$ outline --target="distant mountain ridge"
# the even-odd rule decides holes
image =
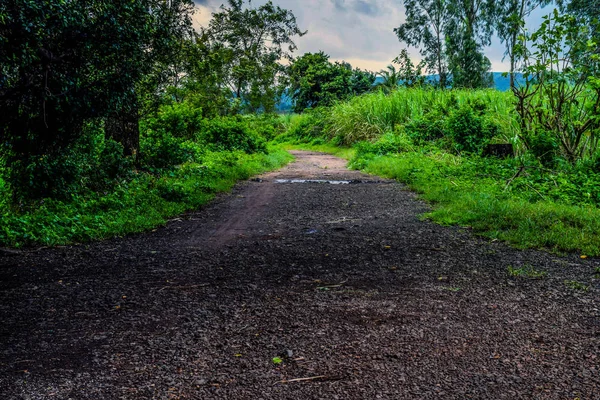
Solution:
[[[508,91],[510,88],[510,78],[507,72],[492,72],[494,80],[494,88],[499,91]],[[434,82],[438,80],[438,75],[429,75],[426,77],[428,82]],[[522,74],[518,73],[514,76],[517,84],[524,81]],[[375,84],[379,83],[383,81],[383,77],[377,77],[375,83]],[[506,76],[502,75],[506,74]]]

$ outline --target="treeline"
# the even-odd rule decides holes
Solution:
[[[437,83],[439,87],[470,88],[484,88],[493,86],[493,78],[490,72],[491,63],[484,53],[484,48],[490,45],[492,36],[495,32],[505,46],[505,55],[510,63],[511,88],[515,88],[515,72],[528,68],[525,54],[528,41],[538,39],[526,33],[525,26],[526,18],[537,8],[552,4],[572,17],[569,22],[570,28],[581,27],[576,34],[583,41],[597,36],[597,22],[600,15],[600,3],[596,0],[589,1],[515,0],[502,1],[486,0],[404,0],[407,21],[394,30],[399,40],[407,45],[418,48],[422,57],[422,62],[414,69],[406,55],[395,60],[409,76],[411,71],[423,69],[438,76]]]
[[[212,128],[198,120],[260,111],[272,112],[280,90],[277,81],[283,69],[281,60],[290,58],[296,47],[292,39],[302,34],[292,13],[268,3],[258,8],[247,8],[243,0],[232,0],[214,15],[209,25],[198,32],[192,28],[193,0],[149,0],[117,1],[97,0],[82,2],[55,0],[7,0],[0,4],[0,170],[11,195],[11,202],[17,205],[48,197],[70,197],[84,181],[97,182],[109,177],[119,180],[124,170],[138,169],[147,170],[167,163],[152,158],[163,148],[177,141],[179,148],[171,151],[175,155],[186,153],[182,144],[203,129],[202,140],[223,140],[252,130],[247,123],[225,122]],[[213,134],[233,124],[231,133]],[[174,157],[171,166],[181,163],[186,157]],[[169,106],[171,120],[165,120]],[[107,178],[105,187],[114,182]]]

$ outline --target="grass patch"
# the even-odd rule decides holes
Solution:
[[[508,274],[512,277],[519,278],[539,279],[544,278],[548,273],[544,271],[536,270],[532,265],[526,264],[525,266],[519,267],[508,266],[507,269]]]
[[[588,292],[590,289],[590,285],[587,285],[581,282],[573,280],[565,280],[564,282],[566,286],[570,289],[574,291],[584,292]]]
[[[357,150],[347,147],[339,147],[329,143],[321,144],[299,143],[286,143],[282,146],[287,150],[300,150],[321,152],[331,154],[344,159],[349,160],[353,158]]]
[[[489,170],[500,171],[495,175],[488,173],[483,162],[439,152],[429,153],[412,152],[389,156],[375,157],[367,161],[364,168],[366,172],[398,180],[405,183],[418,192],[433,205],[433,211],[426,214],[427,218],[444,225],[454,225],[469,226],[478,234],[488,237],[507,241],[521,248],[542,248],[554,251],[577,251],[594,256],[600,255],[600,209],[591,205],[571,205],[556,201],[544,200],[532,201],[530,193],[504,190],[506,181],[498,178],[498,174],[509,179],[513,170],[508,167],[503,173],[501,167],[490,165]]]
[[[31,245],[60,245],[107,238],[145,231],[164,224],[170,218],[187,211],[196,209],[213,199],[216,193],[229,190],[236,182],[266,171],[279,168],[292,159],[291,155],[280,147],[271,148],[268,154],[261,153],[247,154],[239,151],[207,153],[201,163],[186,163],[175,169],[156,175],[139,172],[134,179],[116,186],[106,193],[88,193],[84,195],[75,195],[67,201],[46,199],[34,209],[18,212],[8,206],[6,201],[0,203],[0,246],[20,247]]]

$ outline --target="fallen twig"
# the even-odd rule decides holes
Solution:
[[[510,185],[515,179],[519,177],[526,167],[523,165],[522,165],[514,176],[508,180],[504,189],[504,191],[506,191]]]
[[[290,383],[297,382],[305,382],[319,380],[328,380],[328,377],[325,375],[322,375],[318,376],[309,377],[301,378],[297,378],[286,380],[282,380],[275,383],[275,385],[280,384]],[[338,378],[333,378],[334,381]]]

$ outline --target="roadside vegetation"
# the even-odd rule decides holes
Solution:
[[[212,199],[216,193],[229,190],[235,182],[283,165],[293,158],[285,150],[268,142],[283,130],[282,121],[273,113],[277,90],[276,77],[280,72],[279,57],[291,56],[295,36],[302,35],[291,12],[270,4],[251,9],[241,0],[234,0],[214,15],[210,25],[197,32],[192,29],[193,1],[136,0],[129,2],[95,1],[83,3],[56,1],[10,0],[0,5],[0,110],[0,245],[13,247],[67,244],[112,237],[151,229],[188,210],[195,210]],[[243,48],[241,37],[256,40],[252,48]]]
[[[192,28],[193,1],[134,0],[126,4],[100,0],[75,5],[59,1],[10,0],[0,5],[0,246],[56,245],[105,238],[151,229],[188,210],[196,209],[239,180],[281,166],[292,158],[284,151],[291,146],[330,152],[350,160],[350,167],[403,181],[435,206],[426,217],[443,224],[464,226],[490,238],[509,241],[519,246],[600,255],[600,62],[597,9],[577,1],[560,2],[535,33],[524,31],[525,11],[548,3],[522,0],[506,2],[405,1],[407,21],[393,31],[402,43],[419,48],[423,60],[415,64],[404,49],[388,68],[378,73],[357,69],[322,52],[294,56],[296,38],[304,35],[292,12],[268,3],[258,7],[243,0],[230,0],[213,15],[208,25],[196,31]],[[494,30],[503,39],[510,64],[511,92],[494,91],[490,62],[482,52]],[[467,2],[479,11],[465,15]],[[296,114],[276,114],[286,109]]]
[[[522,64],[523,82],[506,93],[488,89],[463,89],[441,90],[430,85],[401,85],[396,88],[363,95],[327,108],[320,108],[288,120],[287,132],[279,140],[319,149],[335,146],[351,148],[350,167],[401,181],[421,194],[434,208],[425,217],[442,224],[463,226],[489,238],[508,241],[520,247],[542,248],[554,251],[579,251],[583,256],[600,254],[600,153],[598,143],[600,132],[600,61],[597,42],[579,18],[554,11],[534,34],[522,37],[525,45],[518,49]]]

